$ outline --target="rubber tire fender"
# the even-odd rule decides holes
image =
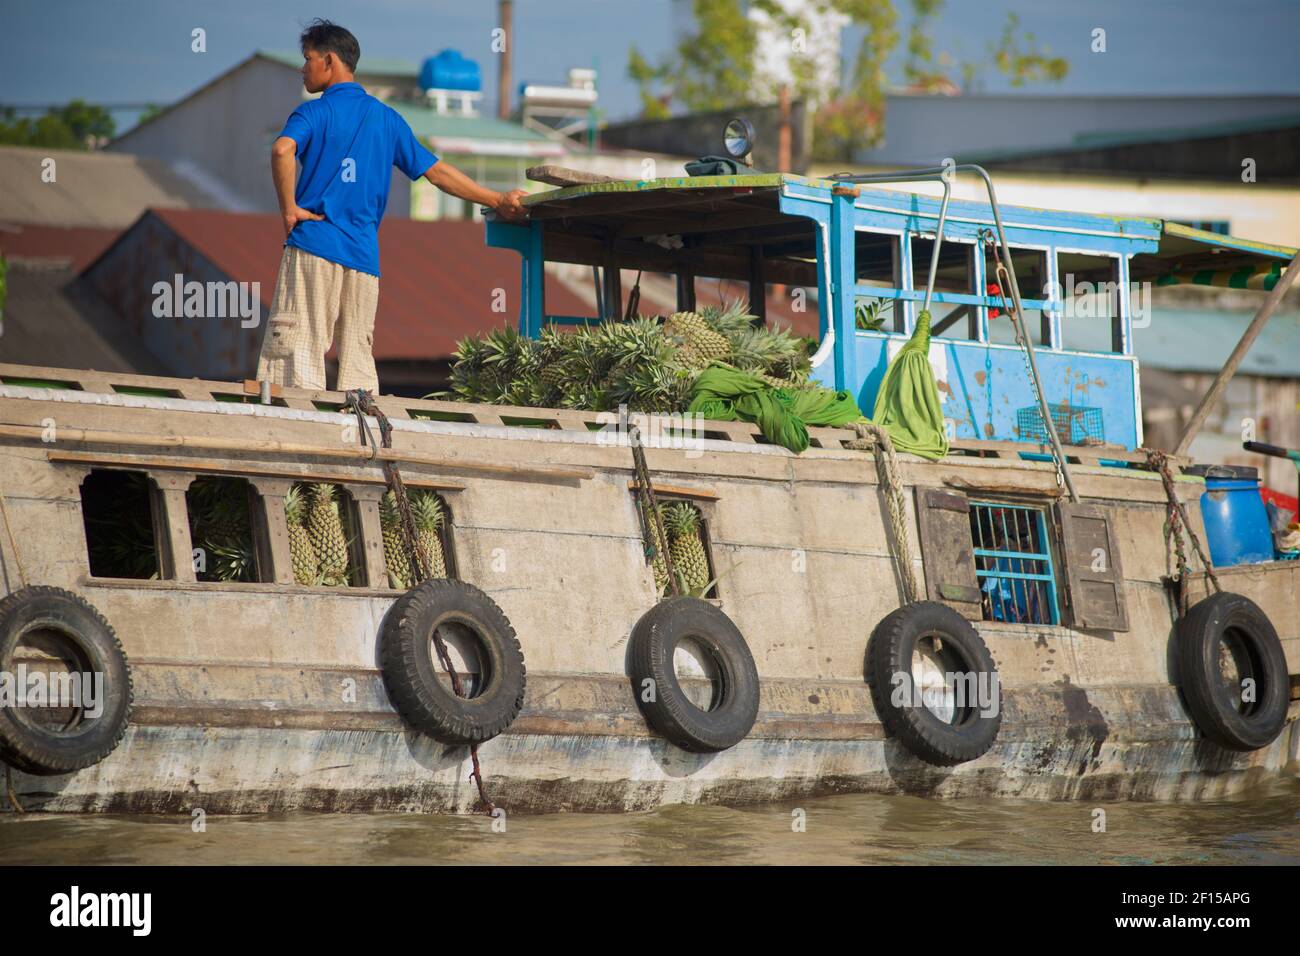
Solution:
[[[503,611],[488,595],[468,583],[450,579],[428,579],[407,592],[393,604],[380,628],[379,660],[382,677],[393,705],[410,726],[449,746],[480,744],[504,732],[519,714],[525,697],[526,671],[523,654],[516,633]],[[487,674],[473,698],[459,698],[448,683],[437,678],[442,669],[432,645],[434,628],[447,623],[462,623],[477,634],[479,659]]]
[[[1265,613],[1247,597],[1222,591],[1195,604],[1175,628],[1181,690],[1193,720],[1204,735],[1227,749],[1244,752],[1262,749],[1273,742],[1285,726],[1290,693],[1287,663],[1277,632]],[[1255,680],[1256,701],[1245,713],[1239,711],[1227,684],[1223,681],[1220,666],[1221,638],[1230,631],[1238,637],[1249,659],[1251,674]]]
[[[132,675],[124,650],[113,628],[93,605],[72,592],[49,586],[30,586],[8,594],[0,603],[0,671],[15,676],[14,654],[23,635],[46,628],[57,633],[74,646],[82,660],[77,669],[103,675],[103,698],[99,717],[84,717],[71,732],[48,730],[20,720],[17,707],[0,707],[0,760],[29,774],[46,776],[70,773],[96,765],[116,749],[127,731],[133,699]]]
[[[896,609],[879,622],[869,640],[863,668],[877,713],[888,734],[897,737],[912,754],[935,766],[952,766],[979,758],[991,748],[999,733],[1002,717],[1000,686],[992,681],[998,672],[985,642],[969,621],[945,604],[922,600]],[[998,687],[999,700],[993,714],[984,713],[980,707],[967,705],[955,723],[946,723],[924,706],[893,703],[894,675],[901,672],[911,677],[913,652],[918,641],[933,634],[941,639],[945,656],[960,658],[961,672],[989,675],[989,685]]]
[[[648,724],[671,743],[688,752],[708,753],[727,750],[746,738],[753,726],[759,710],[760,685],[756,665],[741,632],[725,613],[705,599],[679,595],[659,602],[638,620],[631,634],[629,661],[630,676],[635,699]],[[696,706],[683,692],[674,669],[673,654],[680,641],[691,637],[712,656],[719,677],[720,689],[718,704],[708,712]]]

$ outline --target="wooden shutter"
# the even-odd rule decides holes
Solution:
[[[969,500],[962,494],[938,489],[916,488],[916,497],[918,526],[928,598],[948,605],[969,619],[978,620],[982,618],[979,588],[973,550]]]
[[[1102,509],[1096,506],[1061,502],[1056,507],[1058,525],[1060,530],[1067,596],[1073,625],[1080,628],[1119,631],[1129,631],[1122,566],[1112,523]]]

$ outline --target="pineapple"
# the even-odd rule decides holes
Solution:
[[[678,359],[689,368],[704,368],[712,361],[725,359],[730,351],[730,345],[726,336],[712,329],[699,314],[691,312],[678,312],[670,316],[665,322],[664,333],[678,345]]]
[[[334,485],[327,483],[318,483],[311,486],[311,503],[308,511],[307,530],[311,542],[319,561],[318,571],[323,583],[328,586],[340,586],[348,583],[348,568],[349,560],[348,547]]]
[[[209,547],[214,559],[214,566],[211,573],[217,581],[252,581],[255,568],[255,563],[250,542],[246,541],[219,543],[211,543]]]
[[[284,500],[292,567],[295,580],[298,584],[311,585],[318,583],[318,558],[309,533],[305,525],[307,508],[301,487],[295,484],[287,493]]]
[[[411,510],[418,536],[418,547],[423,552],[431,578],[447,578],[447,570],[440,532],[445,519],[445,515],[441,499],[434,492],[422,492],[411,496]]]
[[[652,557],[652,566],[657,595],[662,595],[665,591],[669,582],[667,564],[664,555],[667,545],[659,531],[659,525],[654,519],[653,514],[647,505],[642,505],[650,531],[651,540],[654,548],[654,553]],[[658,512],[662,518],[663,512],[663,507],[659,505]]]
[[[665,506],[664,511],[666,529],[670,539],[669,550],[675,571],[681,580],[685,590],[693,592],[707,588],[710,581],[708,560],[702,537],[700,517],[696,507],[684,501]]]
[[[391,587],[404,590],[409,587],[410,564],[407,558],[401,524],[401,519],[396,504],[395,495],[390,490],[380,501],[380,511],[385,563]]]

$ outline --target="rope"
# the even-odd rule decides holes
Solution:
[[[12,782],[12,769],[6,764],[6,790],[7,796],[16,813],[23,814],[27,812],[19,801]]]
[[[857,450],[884,452],[874,455],[880,482],[885,492],[892,534],[891,551],[903,588],[905,605],[919,601],[920,591],[910,556],[911,552],[906,521],[906,505],[899,475],[895,448],[887,432],[877,424],[869,422],[854,423],[857,439],[847,442],[846,447]]]
[[[1188,518],[1184,505],[1178,498],[1170,465],[1170,458],[1164,451],[1147,449],[1147,462],[1149,467],[1160,474],[1167,498],[1167,511],[1164,526],[1164,534],[1167,550],[1167,572],[1170,557],[1177,564],[1177,571],[1169,576],[1172,583],[1177,586],[1176,604],[1179,618],[1185,617],[1188,609],[1187,579],[1188,563],[1183,540],[1184,534],[1188,537],[1216,592],[1221,592],[1222,588],[1211,563],[1199,539]]]
[[[399,468],[395,462],[385,459],[382,464],[387,486],[394,496],[399,514],[403,542],[415,586],[431,577],[431,559],[419,544],[419,539],[409,501]],[[366,416],[372,416],[378,421],[383,448],[392,448],[392,424],[365,389],[348,391],[344,407],[354,410],[358,420],[360,440],[363,446],[376,447]],[[439,629],[435,628],[432,637],[439,661],[450,677],[453,690],[457,697],[463,698],[467,696]],[[488,816],[495,810],[495,805],[487,796],[483,782],[476,744],[470,744],[472,769],[471,773]]]
[[[667,543],[667,537],[645,456],[639,426],[628,425],[629,442],[633,450],[634,470],[638,508],[646,558],[652,561],[658,550],[655,541]],[[676,575],[670,550],[665,545],[661,554],[673,596],[681,596],[681,587]],[[654,530],[649,526],[648,521],[654,521]]]
[[[3,493],[0,491],[0,515],[3,519],[21,586],[27,588],[27,579],[12,530],[8,514],[7,507]]]

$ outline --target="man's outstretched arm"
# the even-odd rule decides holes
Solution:
[[[441,190],[453,196],[491,208],[503,218],[513,220],[526,218],[526,211],[519,200],[528,193],[524,190],[518,189],[503,193],[488,189],[478,184],[445,160],[439,160],[425,172],[424,178]]]
[[[325,216],[302,209],[296,204],[295,194],[297,142],[288,136],[281,136],[273,143],[271,164],[273,180],[287,237],[299,221],[308,220],[323,220]]]

